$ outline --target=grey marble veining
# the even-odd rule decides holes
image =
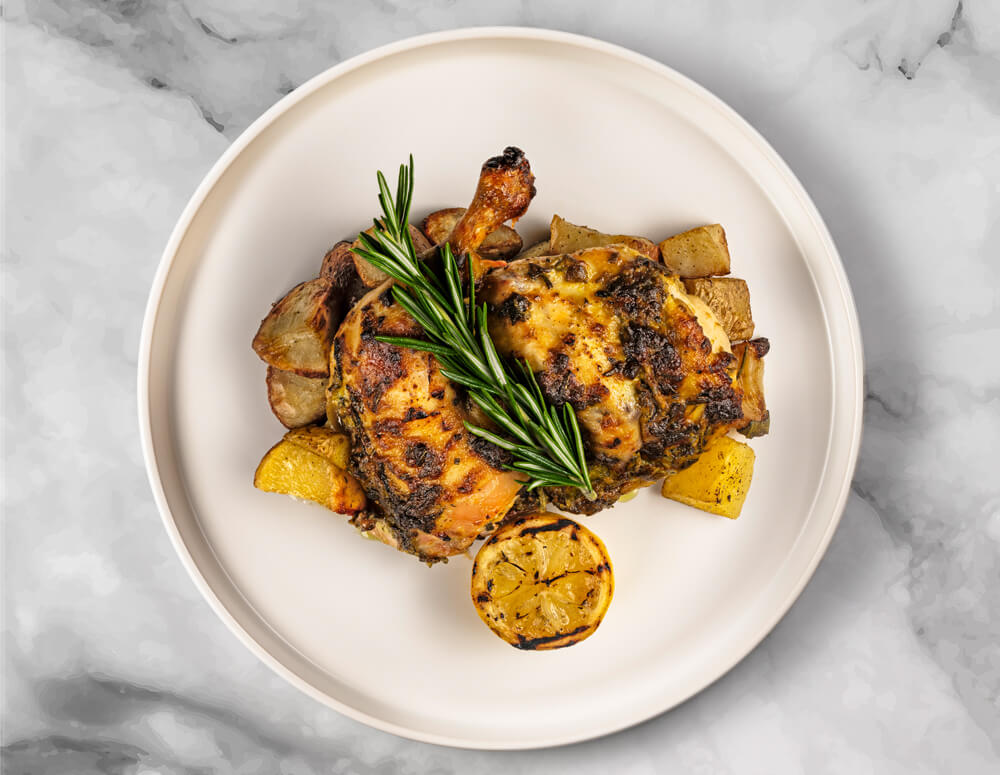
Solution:
[[[984,773],[1000,771],[1000,137],[1000,7],[994,0],[646,2],[264,2],[260,0],[9,0],[4,5],[5,109],[3,320],[4,509],[3,560],[4,773],[608,773]],[[135,422],[135,373],[139,323],[159,253],[186,199],[219,154],[264,109],[318,71],[373,46],[421,32],[480,24],[545,26],[588,34],[637,49],[688,74],[734,106],[773,143],[810,190],[838,243],[856,294],[866,346],[865,436],[851,500],[829,553],[798,603],[765,642],[727,676],[680,708],[619,735],[556,750],[503,753],[457,751],[405,741],[358,725],[300,694],[256,661],[212,614],[186,576],[159,523],[143,472]]]

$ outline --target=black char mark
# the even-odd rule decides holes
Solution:
[[[646,259],[637,259],[632,265],[615,277],[603,288],[596,293],[597,297],[606,299],[611,306],[623,313],[629,318],[647,325],[655,326],[660,322],[665,298],[665,289],[660,274],[665,274],[666,270],[662,266]]]
[[[527,319],[529,310],[531,305],[529,300],[521,294],[516,293],[512,293],[494,309],[496,315],[513,323],[521,322]]]
[[[529,163],[523,150],[514,146],[507,146],[501,155],[489,158],[483,165],[483,171],[491,170],[516,171],[525,179],[529,179],[533,182],[530,188],[529,200],[535,196],[537,191],[534,185],[534,177],[531,172]]]
[[[514,646],[519,649],[526,650],[534,650],[543,645],[556,641],[565,639],[581,633],[588,629],[588,625],[582,625],[568,632],[553,635],[530,639],[518,634],[518,642]],[[565,645],[571,645],[570,642]]]
[[[571,360],[566,353],[556,352],[550,355],[546,369],[538,377],[539,384],[549,402],[558,406],[568,402],[576,411],[580,411],[599,402],[609,395],[609,390],[602,384],[598,382],[588,387],[584,386],[570,368]]]

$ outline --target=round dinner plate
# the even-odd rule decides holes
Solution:
[[[737,114],[705,90],[661,64],[611,44],[564,33],[529,29],[481,28],[428,35],[392,44],[339,64],[300,87],[264,114],[227,150],[195,193],[169,240],[152,290],[144,326],[139,372],[140,420],[146,461],[154,494],[171,539],[200,590],[241,641],[292,684],[348,716],[399,735],[440,744],[482,748],[529,748],[583,740],[627,727],[681,703],[729,670],[769,632],[803,589],[832,537],[845,502],[860,440],[863,368],[859,330],[848,283],[831,238],[804,189],[772,148]],[[251,487],[259,457],[284,433],[265,402],[264,367],[249,347],[259,322],[277,297],[317,273],[323,255],[335,241],[352,237],[377,214],[375,170],[390,174],[412,153],[416,161],[414,221],[441,207],[466,205],[472,195],[481,163],[508,145],[523,147],[537,177],[538,194],[518,228],[528,243],[545,238],[552,213],[608,232],[644,235],[657,240],[700,224],[721,222],[727,231],[734,274],[750,283],[757,334],[771,339],[765,378],[772,433],[751,443],[758,457],[743,516],[733,522],[662,499],[656,487],[585,521],[606,543],[615,568],[615,599],[597,634],[572,648],[536,653],[510,648],[482,625],[469,597],[471,561],[463,556],[433,567],[360,536],[341,515]]]

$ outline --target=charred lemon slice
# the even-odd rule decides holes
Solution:
[[[480,617],[500,638],[521,649],[544,650],[565,647],[585,639],[597,629],[609,606],[613,595],[613,573],[607,552],[601,540],[591,531],[572,520],[553,513],[540,513],[522,517],[503,527],[481,547],[474,562],[471,587],[472,598]]]

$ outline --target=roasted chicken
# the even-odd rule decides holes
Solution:
[[[550,403],[572,405],[581,424],[597,498],[590,501],[573,488],[550,488],[542,495],[564,510],[590,514],[614,502],[621,494],[690,464],[710,441],[742,423],[742,390],[736,380],[737,363],[725,332],[703,301],[687,294],[681,281],[658,263],[624,245],[592,248],[569,254],[502,261],[480,259],[475,251],[493,229],[524,214],[535,192],[533,176],[521,150],[511,148],[483,165],[476,193],[448,240],[457,256],[467,257],[468,277],[477,283],[479,298],[489,304],[489,331],[502,356],[528,361]],[[462,391],[443,376],[433,355],[377,341],[378,335],[422,337],[420,326],[392,299],[391,280],[368,292],[349,312],[335,335],[330,357],[328,412],[352,438],[351,469],[365,490],[369,507],[353,521],[370,535],[431,562],[462,552],[476,539],[530,505],[517,475],[505,470],[505,452],[465,431],[463,421],[484,424]]]
[[[737,364],[725,333],[703,301],[685,293],[683,284],[661,265],[624,245],[586,249],[573,254],[523,259],[487,274],[479,296],[490,304],[489,332],[501,354],[529,363],[550,403],[569,403],[577,413],[591,461],[591,476],[598,498],[590,501],[573,488],[548,489],[548,496],[559,508],[577,513],[593,513],[615,502],[622,494],[691,463],[711,440],[740,424],[742,394],[734,382]]]
[[[366,294],[347,315],[335,337],[331,355],[330,411],[353,438],[352,471],[358,476],[375,508],[355,520],[359,527],[379,539],[431,561],[462,552],[482,533],[505,518],[522,490],[516,475],[504,469],[504,455],[499,448],[468,433],[462,423],[475,415],[455,386],[442,376],[434,356],[377,341],[376,335],[422,337],[420,326],[392,300],[390,281]],[[484,163],[473,201],[457,224],[449,241],[456,254],[470,256],[469,269],[477,271],[476,249],[494,228],[523,214],[535,193],[534,177],[522,152],[510,147],[501,155]]]

